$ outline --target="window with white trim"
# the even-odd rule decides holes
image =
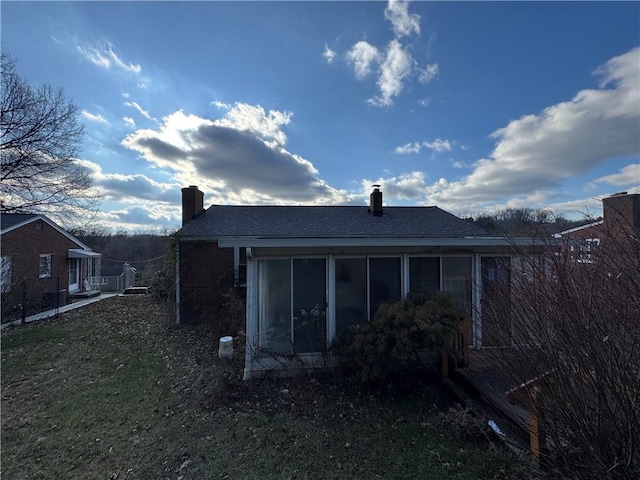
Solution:
[[[39,278],[47,278],[51,277],[51,264],[52,254],[41,254],[39,258]]]
[[[234,282],[236,287],[245,287],[247,278],[247,259],[246,248],[242,247],[234,247]]]
[[[11,291],[12,285],[12,257],[8,256],[1,256],[1,271],[0,292],[5,293]]]

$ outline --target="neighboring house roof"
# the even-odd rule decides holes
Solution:
[[[598,221],[587,224],[569,229],[553,234],[553,238],[560,238],[583,230],[586,229],[600,226],[604,224],[603,220]]]
[[[74,236],[59,226],[54,222],[45,216],[37,214],[0,214],[0,235],[3,235],[9,232],[17,229],[30,223],[40,220],[47,224],[76,244],[83,250],[91,251],[91,248],[79,240]]]
[[[103,266],[105,265],[101,266],[101,276],[107,277],[108,276],[119,276],[123,274],[123,268],[121,265],[117,266]]]
[[[32,220],[40,216],[36,214],[2,214],[0,217],[1,229],[1,233],[5,233],[5,230],[9,231],[14,228],[17,228],[22,225],[28,223]]]
[[[397,245],[401,244],[464,245],[484,245],[505,244],[505,237],[492,237],[486,231],[437,207],[385,207],[382,216],[373,216],[366,206],[224,206],[214,205],[176,232],[182,241],[197,240],[218,240],[221,246],[312,245]]]

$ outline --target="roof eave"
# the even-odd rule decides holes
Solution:
[[[389,247],[480,247],[540,247],[549,243],[549,239],[540,239],[525,237],[510,238],[506,237],[442,237],[436,238],[394,237],[388,238],[378,237],[356,238],[352,237],[336,238],[272,238],[250,237],[232,237],[220,237],[216,239],[220,247],[363,247],[378,247],[382,246]],[[199,241],[191,238],[183,238],[184,241]]]

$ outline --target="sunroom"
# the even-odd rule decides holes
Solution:
[[[511,259],[510,246],[503,238],[484,238],[470,239],[411,239],[405,242],[390,240],[396,246],[374,246],[378,239],[370,239],[367,246],[283,247],[263,246],[268,242],[256,240],[250,241],[254,246],[246,247],[247,257],[247,345],[245,363],[245,379],[273,369],[301,369],[335,366],[336,360],[331,353],[331,343],[341,334],[358,324],[372,320],[380,305],[396,302],[410,293],[439,291],[453,296],[471,321],[470,339],[472,347],[478,348],[483,345],[482,316],[482,296],[495,282],[508,283]],[[491,343],[499,340],[486,338]],[[229,245],[229,239],[221,244]]]

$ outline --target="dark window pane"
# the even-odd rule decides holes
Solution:
[[[369,265],[370,307],[369,319],[373,319],[380,305],[396,303],[401,297],[401,258],[369,258]]]
[[[440,257],[411,257],[409,260],[409,285],[410,293],[427,293],[431,294],[440,290]]]
[[[343,333],[356,325],[367,321],[367,305],[366,258],[339,258],[335,260],[335,285],[336,307],[336,333],[339,334]]]
[[[275,352],[289,352],[291,348],[291,263],[289,259],[280,260],[261,260],[258,265],[259,283],[258,281],[259,342],[261,347],[267,350]]]
[[[293,309],[294,339],[294,351],[298,353],[319,352],[325,350],[326,340],[326,260],[322,258],[311,258],[307,259],[293,259]]]

